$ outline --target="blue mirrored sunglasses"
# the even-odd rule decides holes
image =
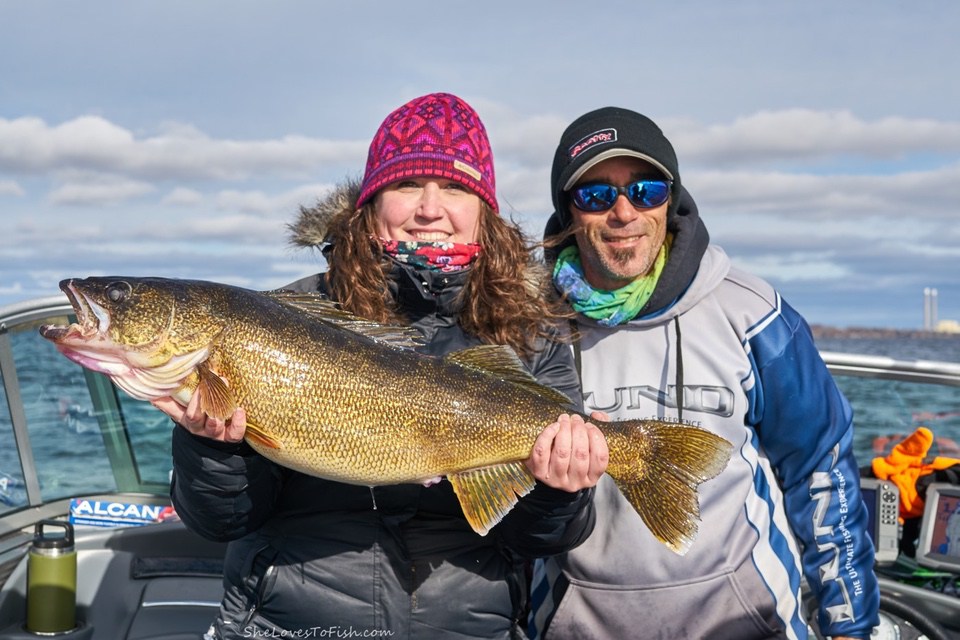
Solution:
[[[647,179],[636,181],[624,186],[613,185],[606,183],[590,183],[577,186],[568,191],[574,204],[578,209],[588,212],[598,212],[605,211],[613,207],[620,194],[625,195],[636,208],[653,208],[661,205],[668,200],[672,182],[667,180],[651,180]]]

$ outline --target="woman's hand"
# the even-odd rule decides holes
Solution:
[[[225,421],[207,416],[199,407],[199,393],[194,393],[186,409],[171,397],[161,398],[151,401],[151,404],[173,419],[178,424],[193,434],[219,441],[235,443],[243,440],[245,429],[245,411],[241,408],[237,408],[232,416]]]
[[[556,422],[546,427],[535,441],[531,455],[524,463],[537,480],[551,487],[571,492],[595,486],[607,468],[609,453],[605,437],[595,425],[584,421],[581,416],[561,414]]]

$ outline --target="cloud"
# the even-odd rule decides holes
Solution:
[[[145,136],[97,116],[83,116],[53,127],[36,118],[0,119],[0,194],[17,196],[3,201],[10,232],[0,239],[0,277],[7,287],[22,286],[2,298],[21,298],[51,288],[60,277],[97,272],[196,277],[261,288],[273,288],[321,268],[316,252],[293,252],[286,243],[286,224],[293,221],[300,206],[312,206],[343,174],[363,168],[366,143],[294,136],[248,141],[216,138],[188,124],[167,121]],[[679,151],[684,182],[692,192],[713,238],[740,265],[809,302],[839,290],[877,295],[911,290],[937,276],[946,301],[951,290],[943,274],[954,273],[960,250],[960,226],[953,224],[960,195],[960,143],[955,122],[902,118],[861,119],[846,111],[788,110],[760,112],[718,124],[675,119],[661,123]],[[498,194],[503,214],[519,222],[533,239],[538,239],[552,206],[548,186],[553,150],[567,120],[550,113],[525,115],[497,103],[475,103],[489,128],[496,156]],[[68,247],[70,259],[56,258]]]
[[[784,110],[763,111],[719,125],[676,119],[664,122],[664,128],[678,149],[685,178],[698,171],[697,191],[711,190],[720,199],[757,200],[743,205],[761,211],[773,199],[780,208],[785,200],[805,203],[797,209],[822,208],[826,204],[864,208],[898,206],[909,194],[960,193],[960,164],[907,174],[886,170],[884,175],[836,175],[826,178],[815,173],[803,174],[787,166],[806,161],[842,162],[841,157],[900,158],[907,154],[954,154],[960,151],[960,123],[895,117],[866,121],[847,111]],[[47,176],[61,182],[78,182],[69,175],[96,176],[97,186],[68,184],[53,191],[54,201],[65,203],[109,203],[146,194],[146,183],[160,188],[159,182],[262,182],[271,176],[293,181],[342,173],[345,167],[362,167],[366,143],[289,135],[273,139],[245,141],[213,138],[191,125],[177,122],[163,123],[155,135],[140,136],[99,116],[87,115],[53,126],[38,118],[0,119],[0,170],[14,174]],[[552,114],[521,115],[500,104],[483,102],[497,156],[500,193],[509,195],[517,211],[543,210],[551,158],[565,120]],[[264,192],[258,200],[254,190],[222,190],[217,202],[238,202],[244,211],[263,211],[276,206],[277,197]],[[163,200],[166,205],[198,205],[200,190],[179,183]],[[15,182],[0,182],[0,193],[22,194]],[[742,170],[746,165],[761,166],[761,172]],[[770,168],[779,162],[787,164],[779,172]]]
[[[840,264],[833,262],[833,255],[827,251],[819,253],[796,253],[768,255],[742,258],[735,261],[740,267],[763,278],[788,282],[799,280],[810,281],[834,281],[851,276],[849,269]]]
[[[897,160],[913,154],[938,154],[954,157],[960,150],[960,122],[921,118],[887,117],[870,120],[860,118],[848,110],[818,110],[794,108],[779,110],[762,110],[725,123],[711,124],[688,118],[664,118],[657,121],[677,150],[682,165],[733,166],[747,164],[769,164],[773,162],[820,162],[840,156],[852,156],[878,160]],[[560,137],[570,119],[551,114],[523,115],[497,103],[477,101],[478,110],[483,114],[499,164],[504,155],[521,163],[549,165]]]
[[[8,285],[0,285],[0,294],[7,295],[17,295],[23,293],[23,285],[19,282],[15,282]]]
[[[21,197],[27,194],[22,187],[14,181],[8,180],[0,180],[0,196],[5,196],[9,195]]]
[[[901,215],[911,210],[922,217],[953,218],[956,214],[956,202],[960,201],[960,163],[927,171],[910,171],[889,175],[855,175],[839,173],[828,175],[759,171],[692,171],[683,178],[698,201],[708,201],[713,206],[755,212],[767,212],[779,215],[819,219],[857,215]]]
[[[239,140],[211,138],[190,125],[167,123],[158,135],[138,137],[132,132],[100,116],[84,115],[57,125],[50,125],[40,118],[24,117],[11,120],[0,118],[0,170],[22,174],[37,174],[68,169],[120,174],[153,180],[241,180],[253,176],[282,175],[306,177],[315,174],[323,165],[362,164],[367,143],[348,140],[325,140],[292,134],[271,140]]]
[[[264,243],[265,239],[275,241],[282,238],[284,221],[275,219],[267,219],[262,216],[236,213],[236,214],[196,217],[180,221],[173,225],[152,224],[135,231],[131,237],[148,237],[152,240],[166,240],[183,243],[185,247],[192,243],[202,243],[208,241],[217,241],[231,244],[230,250],[237,251],[235,243],[252,244]]]
[[[886,117],[867,122],[847,110],[819,111],[807,109],[787,109],[776,111],[764,111],[738,118],[727,124],[707,125],[688,120],[664,120],[663,128],[677,149],[681,158],[697,162],[754,163],[775,160],[822,159],[835,154],[846,154],[874,158],[899,158],[909,154],[924,153],[956,154],[960,149],[960,122],[945,122],[928,119],[913,119],[902,117]]]
[[[107,205],[117,205],[127,200],[145,195],[152,192],[155,188],[150,184],[139,181],[109,178],[101,176],[84,183],[78,182],[73,182],[54,189],[49,195],[49,201],[56,205],[88,206]]]
[[[202,193],[195,190],[182,187],[177,187],[161,199],[161,204],[166,206],[181,207],[189,207],[197,205],[203,202],[204,197]]]
[[[492,148],[494,149],[498,173],[501,169],[501,160],[506,157],[519,164],[542,165],[546,164],[548,169],[561,134],[569,122],[567,118],[551,113],[529,115],[520,113],[504,104],[481,99],[472,102],[486,125]]]
[[[226,190],[220,192],[216,197],[216,205],[218,209],[238,211],[268,215],[290,217],[298,210],[300,205],[311,206],[333,187],[328,184],[314,184],[312,185],[302,185],[288,191],[271,195],[260,190],[248,191]]]

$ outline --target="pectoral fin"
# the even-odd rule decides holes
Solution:
[[[225,420],[232,416],[237,406],[233,393],[222,378],[212,371],[206,363],[201,363],[196,369],[199,379],[196,392],[200,393],[200,402],[201,408],[208,416]]]
[[[513,508],[521,497],[533,490],[536,481],[522,461],[509,463],[476,469],[448,476],[460,503],[467,521],[478,534],[485,535]]]

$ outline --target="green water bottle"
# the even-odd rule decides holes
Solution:
[[[36,523],[33,542],[29,552],[27,578],[27,631],[42,634],[52,634],[68,632],[76,627],[77,554],[75,549],[73,526],[68,522],[56,520],[43,520]],[[62,529],[62,532],[50,533],[44,530],[49,529]]]

